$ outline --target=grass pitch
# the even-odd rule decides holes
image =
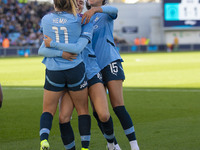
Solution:
[[[200,127],[200,99],[200,52],[182,52],[180,53],[161,53],[139,54],[122,54],[124,61],[123,65],[126,75],[126,79],[124,82],[124,91],[125,105],[133,120],[139,145],[141,150],[199,150],[200,146]],[[39,149],[39,122],[42,109],[42,101],[44,77],[44,65],[41,63],[42,57],[30,57],[28,58],[0,58],[0,82],[2,85],[4,97],[3,107],[0,110],[0,150],[35,150]],[[100,132],[93,117],[92,118],[92,124],[90,150],[105,150],[106,142]],[[58,114],[54,117],[53,126],[50,135],[50,145],[52,150],[64,150],[60,136],[58,121]],[[114,126],[116,137],[120,145],[123,150],[129,150],[130,148],[128,141],[119,122],[112,109],[110,107],[110,111],[114,121]],[[81,148],[80,143],[80,137],[78,131],[77,115],[74,110],[72,124],[74,130],[76,141],[77,150]]]

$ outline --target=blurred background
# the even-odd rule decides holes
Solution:
[[[122,52],[145,52],[168,51],[168,52],[175,51],[192,51],[200,49],[200,0],[121,0],[110,0],[108,3],[118,8],[119,12],[118,17],[115,21],[114,30],[114,37],[117,48]],[[52,0],[18,0],[17,2],[14,0],[0,0],[0,56],[23,55],[37,55],[37,51],[43,37],[40,31],[40,20],[47,12],[53,11]]]

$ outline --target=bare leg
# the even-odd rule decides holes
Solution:
[[[74,106],[73,102],[68,92],[65,92],[65,93],[61,99],[60,98],[59,105],[59,122],[62,123],[69,122],[71,118],[73,112]]]
[[[89,115],[88,104],[88,89],[86,88],[80,91],[69,91],[70,95],[72,99],[78,114],[79,115]]]
[[[123,92],[122,84],[122,80],[112,80],[114,81],[109,81],[107,85],[107,87],[109,91],[109,95],[111,103],[111,104],[113,108],[118,106],[122,106],[124,105]]]
[[[59,92],[55,92],[46,90],[44,90],[43,103],[43,112],[41,116],[40,123],[40,140],[42,141],[46,139],[47,140],[48,140],[49,134],[51,129],[53,117],[55,114],[57,107],[58,102],[60,97],[62,96],[63,92],[64,91]]]
[[[93,113],[104,136],[108,143],[107,144],[108,148],[110,149],[114,149],[114,139],[115,139],[113,126],[113,122],[109,112],[107,97],[104,86],[102,83],[97,83],[93,85],[89,88],[89,95],[95,111],[97,111]]]
[[[115,113],[120,121],[121,124],[128,139],[132,150],[139,150],[139,148],[136,139],[135,132],[132,120],[124,105],[123,92],[122,84],[122,80],[112,80],[114,81],[109,81],[107,85],[109,91],[109,95],[112,106]]]
[[[63,95],[63,91],[58,92],[50,91],[44,89],[43,104],[43,112],[48,112],[52,114],[54,117],[57,107],[60,97]]]
[[[72,100],[68,92],[69,91],[66,91],[62,98],[61,98],[59,102],[60,102],[59,109],[59,125],[61,134],[61,138],[65,147],[66,148],[71,150],[75,150],[75,142],[74,133],[72,127],[70,123],[71,118],[74,107]]]
[[[69,91],[70,95],[72,99],[78,114],[79,132],[81,136],[81,140],[82,148],[88,148],[89,146],[90,138],[91,132],[90,134],[91,124],[91,119],[89,114],[88,105],[88,89],[86,88],[80,91]]]
[[[109,107],[108,109],[107,95],[106,95],[104,87],[102,83],[98,83],[93,85],[89,88],[89,95],[92,102],[95,110],[97,113],[100,120],[100,121],[104,122],[108,121],[109,117],[110,119]]]

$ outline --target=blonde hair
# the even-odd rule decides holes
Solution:
[[[72,13],[75,17],[77,14],[77,8],[78,8],[76,0],[54,0],[54,4],[56,8],[62,11],[66,11]]]

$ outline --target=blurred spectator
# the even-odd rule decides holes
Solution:
[[[20,1],[12,0],[0,0],[0,45],[2,40],[6,37],[7,34],[10,41],[10,46],[23,46],[27,45],[34,46],[39,46],[39,45],[41,38],[42,33],[40,31],[40,21],[43,16],[47,13],[53,10],[53,6],[49,3],[37,3],[37,1],[33,2],[28,2],[27,4],[27,0],[18,0]]]
[[[148,45],[150,41],[151,40],[145,37],[142,37],[140,40],[140,44],[143,45]]]
[[[139,37],[136,37],[134,40],[134,45],[139,46],[140,46],[141,42],[140,44],[140,40]]]
[[[149,45],[150,41],[149,37],[148,39],[147,37],[146,40],[145,45]]]
[[[144,37],[141,37],[140,41],[141,40],[140,44],[141,42],[141,45],[146,45],[146,40],[148,40]]]
[[[169,43],[167,43],[167,52],[172,52],[173,46],[173,44]]]
[[[122,39],[116,36],[114,36],[114,41],[116,45],[121,44],[127,44],[127,41],[124,39]]]
[[[2,43],[2,47],[5,48],[9,48],[10,44],[10,42],[8,38],[6,37],[5,37]]]
[[[1,33],[0,31],[0,46],[2,46],[3,38],[2,34]]]
[[[177,36],[175,36],[173,46],[173,51],[178,51],[179,45],[179,40]]]
[[[27,42],[23,34],[20,34],[19,38],[16,40],[16,45],[19,46],[26,46]]]

